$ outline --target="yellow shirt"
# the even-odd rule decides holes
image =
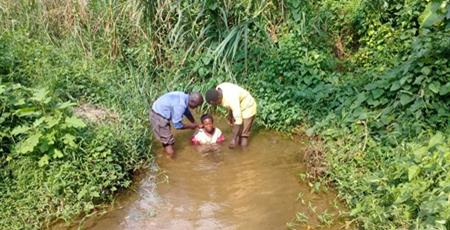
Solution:
[[[233,117],[235,121],[235,124],[240,125],[242,124],[243,120],[251,117],[255,115],[257,110],[257,106],[255,101],[248,91],[244,89],[237,85],[230,83],[222,83],[217,86],[216,89],[221,89],[223,95],[221,105],[227,108],[232,110]]]

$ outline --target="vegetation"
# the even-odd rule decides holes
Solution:
[[[349,208],[349,215],[360,229],[450,229],[450,102],[449,98],[450,86],[450,3],[446,0],[365,0],[273,1],[267,0],[249,1],[97,0],[18,1],[7,0],[0,2],[0,136],[1,140],[0,157],[0,228],[39,228],[61,219],[69,221],[78,216],[93,212],[96,205],[112,200],[114,192],[130,184],[132,173],[151,159],[151,148],[146,117],[148,105],[158,94],[170,90],[206,90],[219,82],[232,81],[244,85],[257,99],[259,105],[258,124],[271,129],[300,133],[322,141],[328,168],[324,179],[332,182]],[[118,114],[118,121],[90,123],[74,116],[72,107],[86,103],[101,105]],[[324,213],[320,221],[329,224],[329,216]]]

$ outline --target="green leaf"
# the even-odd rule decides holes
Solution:
[[[79,200],[80,200],[85,196],[86,192],[86,191],[87,190],[83,189],[78,193],[77,198]]]
[[[390,91],[394,91],[398,90],[401,86],[401,85],[399,81],[395,81],[394,83],[393,81],[392,87],[391,85]]]
[[[56,137],[57,132],[54,130],[50,132],[47,132],[45,136],[45,137],[49,144],[52,145],[55,143]]]
[[[367,100],[367,97],[365,93],[361,93],[357,95],[356,99],[351,106],[351,109],[354,109],[360,106],[362,102],[363,102]]]
[[[427,66],[426,66],[422,68],[421,71],[424,75],[429,75],[431,73],[431,69]]]
[[[440,87],[440,83],[435,81],[432,82],[432,83],[428,85],[428,87],[433,93],[437,94],[439,91]]]
[[[448,82],[448,83],[440,87],[442,88],[439,89],[439,93],[442,97],[443,96],[447,95],[450,91],[450,82]]]
[[[48,152],[48,151],[50,148],[51,147],[49,142],[47,141],[49,140],[43,139],[45,140],[41,140],[39,146],[39,150],[41,153],[45,153]]]
[[[45,121],[45,117],[40,117],[40,118],[34,121],[33,123],[33,127],[38,127]]]
[[[77,147],[77,146],[74,140],[75,140],[75,136],[74,136],[70,134],[66,134],[63,136],[63,140],[64,144],[65,144],[71,147]]]
[[[48,96],[47,98],[48,90],[44,88],[40,88],[35,90],[33,95],[31,99],[35,101],[40,102],[46,103],[48,102],[50,98]]]
[[[36,146],[37,146],[42,135],[40,132],[39,132],[30,136],[24,141],[20,142],[16,147],[16,149],[17,153],[21,154],[25,154],[33,151]]]
[[[0,95],[4,93],[6,90],[5,91],[6,86],[4,85],[0,85]]]
[[[416,177],[420,172],[420,168],[416,165],[414,165],[408,168],[408,180],[410,181]]]
[[[47,122],[48,128],[51,128],[58,124],[61,118],[61,116],[58,111],[58,113],[56,115],[52,116],[46,116],[45,119],[46,124]]]
[[[427,76],[421,75],[417,77],[416,76],[415,82],[414,80],[413,84],[418,85],[420,85],[425,78]]]
[[[403,105],[405,105],[409,103],[415,99],[411,96],[407,94],[403,93],[400,96],[400,103]]]
[[[433,147],[438,144],[443,143],[444,137],[443,139],[443,135],[439,132],[437,133],[432,137],[430,139],[428,146],[429,148]]]
[[[14,135],[22,134],[26,133],[29,129],[30,131],[30,127],[22,125],[22,126],[15,127],[11,132],[11,135],[16,136]]]
[[[14,105],[17,106],[21,106],[26,104],[25,99],[23,98],[19,98],[21,99],[16,99],[18,100],[14,102]]]
[[[383,95],[384,90],[382,89],[376,89],[371,92],[374,99],[376,99]]]
[[[65,124],[69,127],[79,128],[83,128],[86,127],[86,124],[80,119],[76,117],[72,116],[73,117],[67,117],[65,120]]]
[[[59,150],[55,148],[53,152],[53,157],[56,158],[60,158],[64,157],[63,153]]]
[[[95,206],[94,206],[92,202],[87,202],[89,203],[85,203],[84,210],[85,212],[89,212],[93,209],[94,209]]]
[[[411,197],[411,193],[406,190],[401,190],[399,195],[395,201],[394,202],[395,204],[399,204],[404,202],[410,199]]]
[[[205,76],[208,74],[208,70],[205,68],[201,67],[198,71],[200,77],[204,77]]]
[[[63,109],[67,108],[72,107],[75,105],[76,105],[76,103],[68,102],[62,102],[64,103],[60,103],[55,107],[58,109]]]
[[[428,148],[426,147],[422,147],[420,148],[419,148],[415,150],[414,151],[414,155],[417,163],[419,163],[422,159],[428,152]]]
[[[44,167],[42,166],[48,165],[49,161],[49,158],[47,154],[45,154],[45,155],[41,157],[38,163],[39,167]]]
[[[375,100],[371,98],[372,99],[367,100],[367,104],[371,105],[372,106],[376,106],[380,105],[381,101],[379,100]]]
[[[426,8],[420,16],[419,19],[421,28],[422,27],[431,27],[440,23],[445,17],[445,15],[440,13],[439,10],[441,3],[438,1],[433,1],[428,4]]]
[[[16,110],[15,114],[20,117],[31,116],[35,116],[40,115],[40,112],[36,111],[34,107],[26,107],[28,108],[23,108]]]
[[[100,197],[100,196],[99,192],[95,191],[94,191],[89,194],[93,197]]]

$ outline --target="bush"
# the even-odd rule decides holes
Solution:
[[[111,84],[103,80],[108,70],[102,72],[99,76],[88,67],[98,67],[98,63],[71,56],[57,48],[44,45],[33,40],[25,40],[23,44],[26,50],[14,45],[15,38],[24,39],[20,34],[0,36],[0,49],[4,52],[0,60],[1,67],[0,92],[0,201],[0,228],[17,229],[47,227],[57,220],[70,221],[80,215],[91,213],[96,206],[111,201],[119,190],[129,187],[134,172],[145,165],[152,158],[150,154],[150,140],[142,111],[146,108],[136,111],[117,105],[119,120],[102,123],[88,123],[73,115],[73,109],[77,104],[65,100],[71,99],[105,103],[117,101],[109,97],[117,91],[106,93],[105,87]],[[137,106],[129,102],[127,106]],[[120,83],[112,85],[117,87]]]

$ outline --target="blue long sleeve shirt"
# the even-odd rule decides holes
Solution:
[[[176,129],[180,129],[184,126],[182,122],[183,116],[192,116],[191,112],[190,112],[188,104],[189,100],[189,95],[182,92],[175,91],[177,92],[170,92],[165,94],[161,96],[154,102],[152,106],[152,110],[160,115],[165,118],[171,121]]]

